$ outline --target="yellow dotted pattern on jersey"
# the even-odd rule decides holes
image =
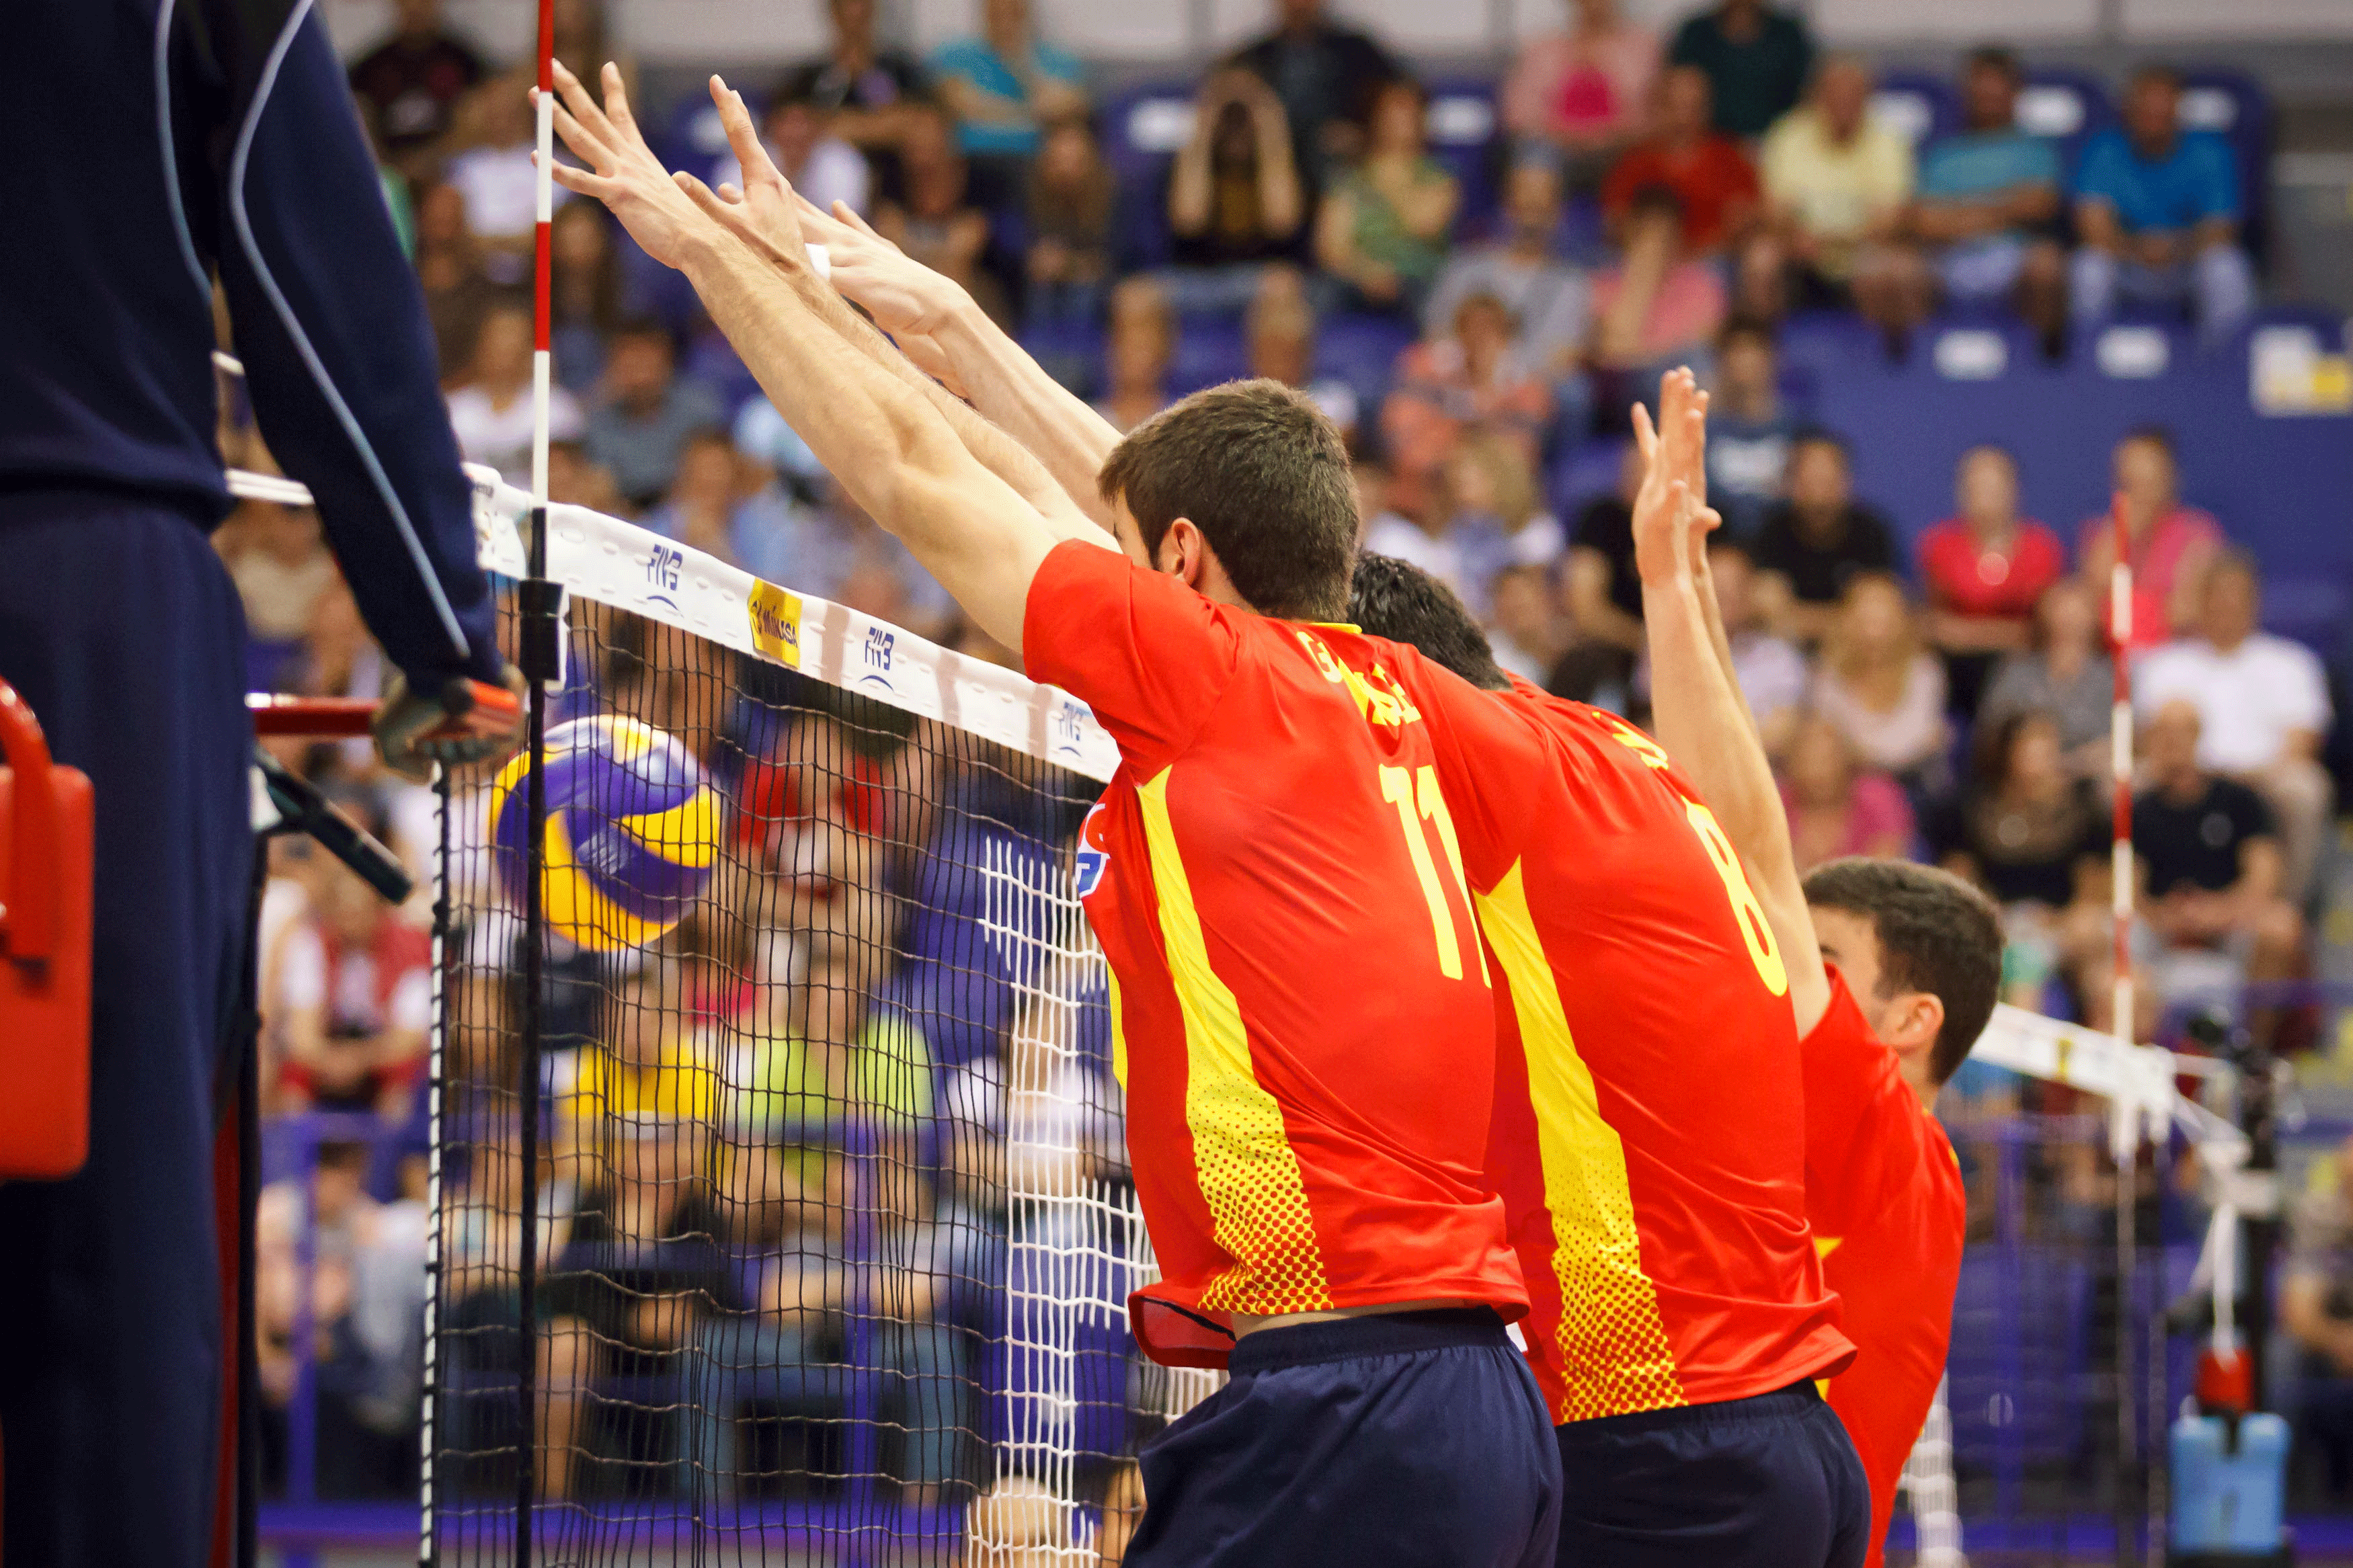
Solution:
[[[1235,996],[1212,968],[1167,806],[1168,770],[1138,789],[1167,962],[1184,1025],[1187,1068],[1185,1113],[1194,1144],[1197,1181],[1211,1215],[1214,1240],[1236,1261],[1208,1285],[1198,1302],[1203,1309],[1268,1315],[1329,1309],[1332,1304],[1296,1153],[1289,1142],[1279,1102],[1255,1078],[1248,1038]]]
[[[1554,1239],[1553,1263],[1562,1295],[1562,1316],[1549,1345],[1531,1337],[1531,1353],[1556,1361],[1566,1392],[1556,1419],[1564,1422],[1683,1405],[1685,1399],[1652,1283],[1643,1271],[1622,1142],[1600,1113],[1592,1074],[1577,1051],[1555,977],[1527,905],[1521,864],[1516,863],[1494,889],[1477,897],[1481,923],[1508,979],[1526,1059],[1546,1194]]]

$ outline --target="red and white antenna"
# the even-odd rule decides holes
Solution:
[[[2131,927],[2135,905],[2135,865],[2132,840],[2134,739],[2129,650],[2132,643],[2134,595],[2126,497],[2118,490],[2111,502],[2116,552],[2110,584],[2114,678],[2112,713],[2112,783],[2113,786],[2112,908],[2115,924],[2112,1031],[2117,1037],[2131,1041],[2135,1033],[2135,994],[2130,950]]]
[[[548,502],[548,451],[550,437],[552,371],[552,262],[551,223],[553,205],[554,120],[553,47],[554,19],[554,0],[538,0],[535,190],[533,416],[532,458],[532,490],[534,505],[543,510]]]

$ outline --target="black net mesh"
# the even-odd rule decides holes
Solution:
[[[539,1563],[1112,1562],[1140,1498],[1128,1455],[1198,1388],[1135,1362],[1122,1304],[1147,1259],[1127,1180],[1103,970],[1071,894],[1072,844],[1101,784],[960,730],[591,601],[574,603],[567,688],[549,704],[545,972],[535,1088],[524,1056],[520,762],[499,777],[458,779],[448,794],[435,1282],[428,1371],[428,1543],[445,1564],[512,1562],[526,1446],[536,1472],[532,1526]],[[525,1188],[537,1189],[533,1322],[522,1325]]]

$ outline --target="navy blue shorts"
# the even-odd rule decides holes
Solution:
[[[1124,1560],[1129,1568],[1366,1568],[1429,1564],[1432,1568],[1542,1568],[1552,1561],[1561,1486],[1549,1415],[1531,1373],[1492,1310],[1458,1309],[1408,1312],[1265,1330],[1241,1339],[1231,1354],[1229,1383],[1161,1435],[1140,1456],[1146,1510]]]
[[[1556,1429],[1565,1487],[1557,1562],[1564,1568],[1858,1568],[1866,1559],[1871,1513],[1866,1475],[1843,1426],[1810,1381],[1774,1393],[1739,1400],[1581,1421]]]

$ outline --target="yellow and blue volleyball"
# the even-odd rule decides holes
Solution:
[[[647,945],[678,925],[705,891],[719,853],[723,818],[722,802],[692,754],[673,736],[629,717],[605,715],[568,722],[549,732],[545,744],[545,822],[543,841],[542,904],[551,928],[584,949],[609,951]],[[528,752],[512,758],[493,782],[491,806],[494,855],[501,885],[514,904],[521,906],[528,836]]]

